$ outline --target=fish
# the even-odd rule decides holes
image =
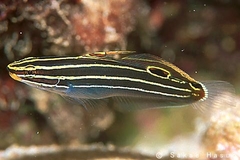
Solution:
[[[211,107],[211,101],[224,92],[232,92],[233,88],[228,82],[220,81],[201,82],[194,79],[186,73],[171,63],[166,61],[159,57],[154,55],[143,53],[137,53],[134,51],[100,51],[83,54],[85,55],[71,57],[61,56],[29,57],[10,63],[7,67],[10,76],[15,80],[39,89],[53,92],[78,103],[87,109],[105,105],[109,105],[117,108],[130,110],[137,109],[165,108],[172,107],[179,107],[192,105],[198,108],[207,108]]]

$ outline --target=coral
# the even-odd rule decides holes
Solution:
[[[2,50],[10,60],[25,56],[31,53],[31,55],[48,54],[62,55],[73,54],[80,54],[87,51],[91,51],[113,49],[126,49],[126,37],[128,33],[134,29],[138,8],[140,2],[133,0],[114,0],[110,1],[104,0],[95,1],[91,0],[76,1],[58,0],[30,1],[17,0],[19,1],[4,2],[0,2],[1,10],[0,24],[1,28],[0,33],[1,40],[0,45],[0,50]]]
[[[240,99],[239,97],[235,97],[232,101],[236,101],[236,105],[231,108],[227,110],[224,110],[224,112],[215,112],[210,119],[211,120],[207,123],[209,124],[204,136],[203,137],[203,145],[205,149],[205,153],[207,158],[210,159],[232,159],[230,160],[239,159],[240,157],[239,151],[240,149],[240,121],[239,117],[240,115],[239,111],[240,103]],[[227,107],[226,105],[223,107]]]

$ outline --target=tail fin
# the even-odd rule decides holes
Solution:
[[[204,112],[204,115],[207,111],[209,113],[213,111],[223,111],[229,109],[233,107],[236,107],[236,103],[237,103],[234,95],[235,91],[233,87],[230,83],[222,81],[207,81],[201,83],[204,88],[206,94],[204,98],[200,101],[196,103],[193,104],[193,107],[200,110],[200,111]]]

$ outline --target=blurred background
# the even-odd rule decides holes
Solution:
[[[240,84],[240,1],[222,0],[170,0],[166,1],[160,0],[98,0],[42,0],[38,1],[28,0],[1,0],[0,5],[0,138],[0,149],[3,150],[14,144],[22,146],[55,144],[59,145],[74,144],[88,144],[95,143],[112,144],[119,147],[130,147],[142,153],[152,154],[170,148],[174,150],[189,150],[189,144],[193,145],[192,149],[206,148],[218,153],[218,142],[212,143],[208,141],[208,129],[202,120],[199,111],[190,107],[180,108],[145,110],[130,112],[120,112],[106,106],[90,113],[80,106],[68,102],[58,95],[38,90],[17,82],[10,78],[6,69],[7,64],[20,59],[31,56],[63,55],[72,56],[82,55],[87,52],[114,50],[135,50],[140,53],[147,53],[157,55],[174,64],[199,81],[206,80],[221,80],[230,82],[239,94]],[[240,132],[238,119],[226,133],[235,136],[230,143],[239,150],[239,141],[235,141]],[[212,132],[216,135],[215,131],[220,129],[215,127]]]

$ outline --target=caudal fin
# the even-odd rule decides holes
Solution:
[[[236,107],[236,102],[235,97],[234,95],[235,91],[233,87],[230,83],[223,81],[205,81],[207,82],[202,82],[202,84],[204,87],[206,95],[205,96],[202,100],[198,102],[193,104],[193,107],[200,110],[201,111],[205,114],[205,113],[209,113],[213,111],[223,111],[233,107]]]

